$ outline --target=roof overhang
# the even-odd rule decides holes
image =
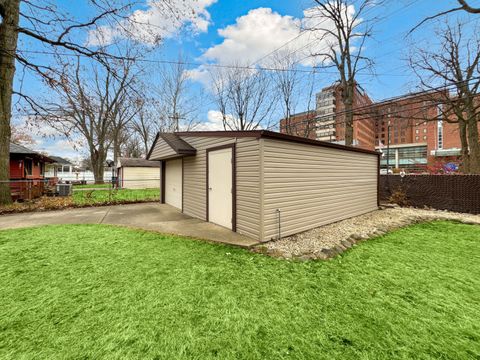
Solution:
[[[150,156],[160,138],[174,151],[174,154],[163,158],[157,160],[163,160],[177,158],[185,156],[191,156],[196,154],[196,149],[182,139],[175,133],[158,133],[147,156],[147,160],[150,160]]]
[[[38,153],[20,153],[10,152],[10,157],[19,158],[26,158],[38,160],[42,161],[46,163],[55,163],[55,161],[49,157],[45,155]]]

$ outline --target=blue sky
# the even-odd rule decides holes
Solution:
[[[176,60],[180,51],[190,61],[200,63],[205,62],[226,63],[233,58],[246,60],[257,59],[291,39],[295,33],[293,26],[300,23],[304,16],[304,10],[312,6],[313,2],[308,0],[294,1],[256,0],[239,1],[231,0],[186,0],[195,3],[198,19],[184,19],[186,30],[167,35],[161,47],[151,54],[151,60]],[[417,43],[431,39],[433,35],[433,23],[426,24],[407,40],[406,33],[424,17],[457,5],[455,0],[438,1],[434,0],[387,0],[385,5],[375,7],[369,12],[369,16],[379,16],[383,19],[376,22],[374,38],[367,45],[367,55],[375,61],[375,69],[377,76],[366,74],[359,75],[358,80],[374,100],[379,100],[404,93],[415,89],[415,80],[405,63],[410,42]],[[57,136],[55,139],[38,137],[37,148],[59,156],[78,157],[78,152],[73,150],[67,140]],[[28,74],[23,77],[17,71],[16,86],[23,80],[23,90],[31,94],[45,94],[45,89],[38,79]],[[84,1],[59,1],[59,6],[72,14],[83,14],[86,18],[91,12]],[[336,80],[335,74],[330,70],[324,72],[318,70],[315,85],[317,91]],[[208,124],[211,111],[217,110],[212,102],[206,101],[199,113],[199,120]],[[31,50],[44,50],[37,44],[20,39],[20,48]],[[203,82],[193,81],[189,84],[194,91],[203,91]],[[300,112],[307,105],[299,103],[296,110]],[[48,62],[48,58],[38,55],[37,60]],[[148,10],[147,0],[145,4],[137,9]],[[195,66],[190,66],[191,70],[200,70]],[[257,39],[257,32],[263,34]],[[306,70],[311,69],[305,65]]]

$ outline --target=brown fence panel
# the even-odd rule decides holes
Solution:
[[[416,207],[422,207],[426,206],[442,210],[446,210],[476,214],[480,214],[480,175],[408,175],[404,177],[397,175],[380,175],[380,200],[387,201],[394,191],[401,191],[405,193],[409,204]]]

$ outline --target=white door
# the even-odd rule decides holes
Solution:
[[[228,228],[232,230],[232,152],[232,148],[227,148],[225,149],[217,150],[208,152],[208,201],[209,221]]]
[[[182,209],[182,158],[177,160],[170,160],[166,162],[165,169],[165,202],[179,209]]]

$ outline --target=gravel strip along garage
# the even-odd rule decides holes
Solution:
[[[360,241],[383,235],[389,231],[415,223],[438,220],[453,220],[469,224],[480,224],[480,215],[475,215],[434,210],[395,207],[376,211],[317,228],[279,240],[256,246],[253,251],[264,253],[268,255],[288,259],[296,258],[300,260],[321,259],[331,258],[353,246]]]

